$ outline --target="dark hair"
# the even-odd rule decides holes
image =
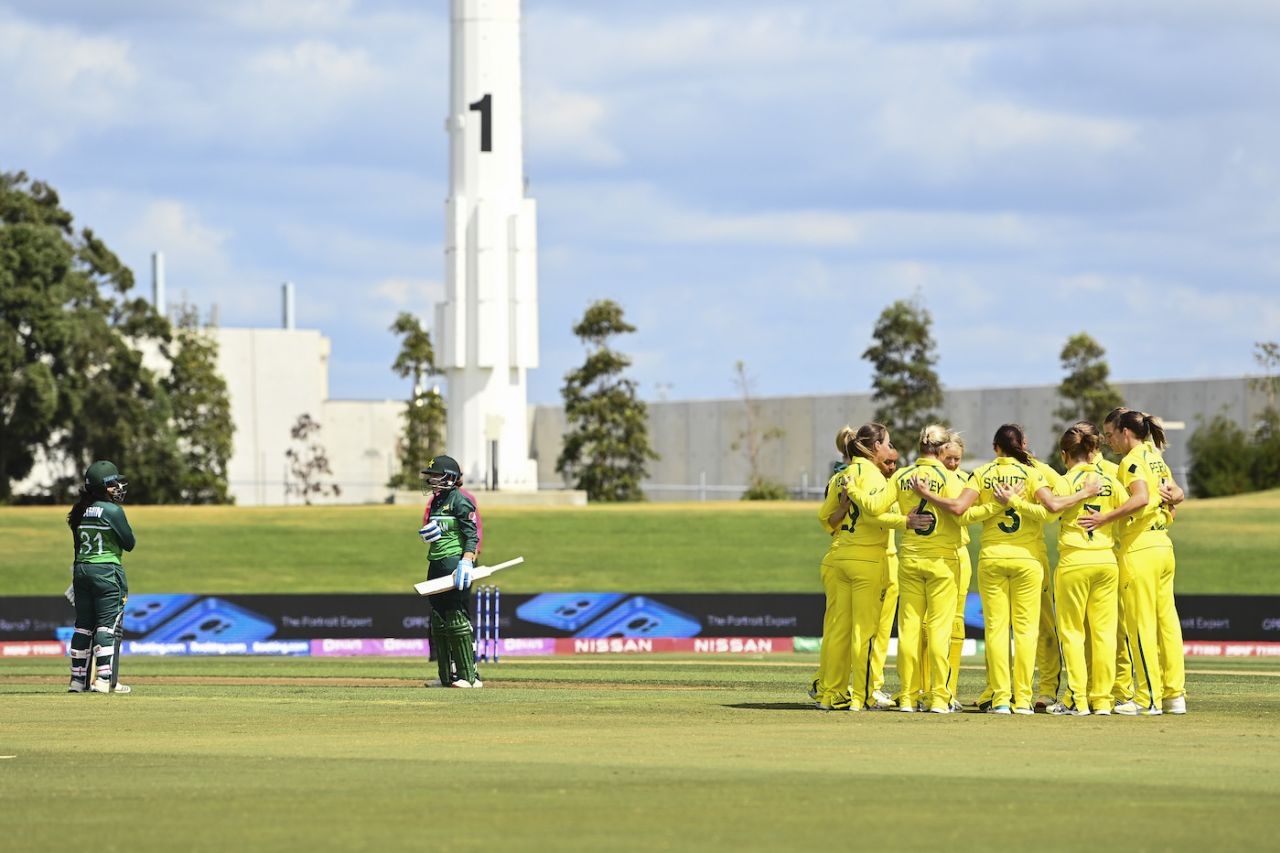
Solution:
[[[1133,411],[1125,407],[1121,406],[1113,409],[1108,413],[1104,419],[1104,424],[1109,424],[1113,423],[1126,413]]]
[[[1059,443],[1059,448],[1066,454],[1069,459],[1087,459],[1100,449],[1101,443],[1101,437],[1096,426],[1089,421],[1081,421],[1068,428],[1063,434]]]
[[[71,509],[66,518],[68,526],[74,531],[78,528],[88,507],[92,505],[97,498],[87,487],[82,487],[79,494],[78,499]]]
[[[872,422],[861,426],[847,443],[845,453],[851,459],[858,456],[868,459],[873,459],[872,447],[875,443],[888,440],[888,429],[883,424]]]
[[[1159,418],[1148,413],[1129,410],[1117,418],[1117,427],[1121,429],[1128,429],[1141,440],[1151,439],[1157,448],[1162,450],[1167,447],[1167,442],[1163,424]]]
[[[1019,424],[1004,424],[996,432],[993,441],[993,445],[1000,453],[1013,458],[1025,465],[1032,465],[1030,456],[1026,448],[1026,443],[1024,429]]]

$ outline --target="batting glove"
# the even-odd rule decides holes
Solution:
[[[442,531],[439,525],[436,521],[430,521],[421,528],[418,532],[423,541],[429,544],[440,539],[442,535]]]
[[[457,590],[464,590],[469,588],[472,582],[472,574],[474,567],[473,561],[468,559],[461,559],[457,565],[453,574],[454,585]]]

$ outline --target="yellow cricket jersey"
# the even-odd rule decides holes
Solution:
[[[1046,484],[1051,491],[1057,494],[1063,483],[1063,477],[1050,465],[1035,457],[1030,458],[1037,471],[1044,479]],[[1039,556],[1047,565],[1048,559],[1048,553],[1047,546],[1042,535],[1040,542]],[[1024,494],[1024,499],[1031,502],[1034,498],[1032,494],[1029,492]]]
[[[865,515],[875,516],[884,514],[893,506],[894,497],[884,476],[870,460],[860,458],[854,460],[843,472],[847,478],[845,489],[851,500],[849,512],[833,538],[831,550],[845,550],[867,551],[866,559],[879,559],[886,551],[890,532],[887,527],[866,522]]]
[[[828,535],[833,535],[836,529],[829,522],[830,515],[835,512],[839,505],[839,495],[843,492],[846,478],[844,472],[847,466],[842,466],[831,477],[824,491],[824,495],[818,513],[818,518],[822,527]]]
[[[980,553],[980,558],[1031,559],[1040,561],[1044,521],[1050,517],[1044,508],[1034,502],[1034,493],[1046,485],[1044,478],[1033,466],[1026,466],[1009,457],[999,457],[994,461],[976,469],[964,487],[979,494],[978,505],[996,513],[984,521]],[[1013,498],[1007,507],[1001,507],[995,498],[993,488],[996,483],[1004,483],[1015,488],[1023,487],[1023,499]]]
[[[1140,480],[1145,481],[1149,490],[1146,506],[1129,516],[1120,533],[1119,539],[1121,550],[1138,550],[1151,547],[1171,546],[1167,531],[1170,517],[1168,510],[1162,506],[1159,489],[1163,481],[1170,477],[1170,472],[1159,452],[1151,445],[1143,443],[1137,445],[1124,457],[1119,466],[1119,481],[1133,494],[1133,484]]]
[[[960,518],[933,505],[929,505],[912,490],[911,483],[912,478],[927,480],[930,491],[941,497],[950,499],[958,497],[965,486],[935,458],[923,457],[914,464],[895,473],[890,483],[898,509],[904,516],[912,512],[930,514],[935,521],[928,529],[905,531],[901,547],[903,559],[920,558],[953,558],[962,543],[963,528]]]
[[[1055,494],[1066,497],[1085,489],[1091,477],[1098,477],[1101,488],[1100,492],[1083,503],[1067,509],[1062,513],[1058,536],[1059,554],[1058,569],[1078,565],[1095,565],[1114,561],[1115,524],[1109,524],[1091,531],[1085,531],[1076,523],[1079,516],[1095,513],[1108,512],[1124,504],[1129,499],[1129,493],[1118,479],[1105,473],[1096,463],[1084,462],[1070,469],[1055,490]]]

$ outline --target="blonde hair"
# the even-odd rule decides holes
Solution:
[[[961,432],[957,431],[951,431],[948,436],[948,441],[947,443],[956,445],[962,453],[965,449],[965,442]]]
[[[952,433],[948,428],[938,424],[929,424],[922,429],[919,439],[919,448],[922,455],[936,456],[947,444],[952,443]]]
[[[859,456],[870,460],[874,458],[873,445],[879,442],[888,440],[888,429],[883,424],[872,422],[861,426],[851,438],[847,446],[846,455],[850,457]]]
[[[852,454],[849,451],[850,445],[856,435],[855,431],[850,425],[846,424],[838,432],[836,436],[835,443],[837,449],[845,458],[850,458]]]

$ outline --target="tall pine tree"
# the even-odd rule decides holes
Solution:
[[[427,378],[440,374],[434,363],[434,348],[429,334],[414,315],[401,311],[389,330],[402,337],[401,348],[391,369],[400,377],[413,379],[412,391],[406,407],[404,431],[398,446],[399,467],[388,483],[390,488],[415,489],[420,485],[420,471],[430,458],[444,451],[444,434],[446,418],[445,402],[436,387],[427,387]]]
[[[874,342],[862,355],[873,365],[872,398],[876,405],[875,420],[887,426],[893,441],[905,455],[909,455],[924,427],[939,420],[937,412],[943,401],[941,385],[934,367],[937,363],[936,344],[931,334],[931,314],[915,300],[898,300],[883,310],[875,325],[872,335]]]
[[[609,348],[608,341],[616,335],[634,332],[636,328],[624,320],[622,308],[610,299],[591,304],[572,331],[587,348],[587,358],[582,367],[567,374],[562,392],[568,429],[556,468],[575,488],[584,489],[592,501],[630,501],[644,499],[640,484],[647,475],[647,462],[658,458],[649,442],[646,405],[636,397],[636,383],[622,374],[632,362],[628,357]]]

